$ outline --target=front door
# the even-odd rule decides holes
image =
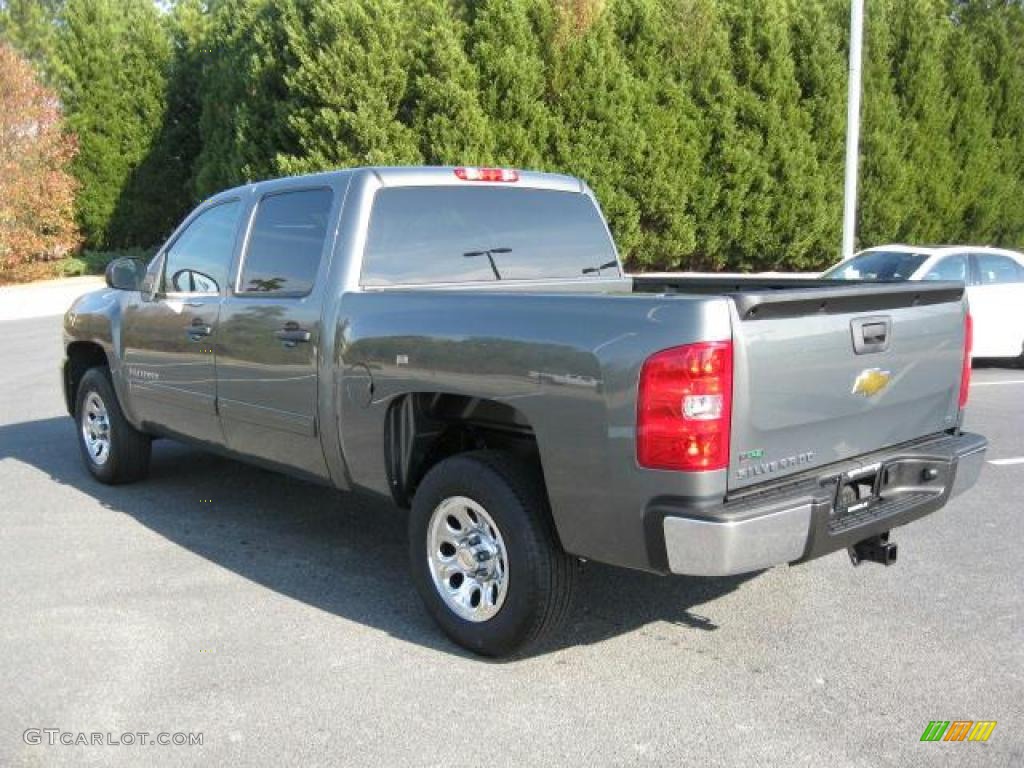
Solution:
[[[335,195],[329,187],[279,190],[267,194],[258,202],[233,290],[222,305],[218,338],[218,398],[220,417],[229,448],[327,480],[329,476],[320,442],[317,406],[322,304],[331,243],[328,235]]]
[[[158,263],[157,289],[151,299],[139,297],[125,308],[123,358],[133,406],[140,420],[168,432],[221,446],[224,442],[217,415],[216,402],[216,347],[220,309],[234,248],[241,205],[240,200],[231,200],[201,210],[165,250]]]

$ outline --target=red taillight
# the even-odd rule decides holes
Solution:
[[[519,180],[519,172],[513,169],[495,168],[460,167],[453,170],[458,179],[466,181],[501,182],[515,182]]]
[[[968,402],[970,381],[972,367],[971,360],[973,344],[973,321],[969,311],[965,316],[964,358],[963,358],[959,398],[959,408],[963,409]]]
[[[637,460],[641,467],[670,470],[716,470],[728,467],[732,386],[732,343],[727,341],[699,343],[672,348],[656,353],[645,361],[640,374],[637,419]]]

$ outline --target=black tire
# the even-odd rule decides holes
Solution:
[[[96,479],[107,484],[119,484],[132,482],[144,478],[148,473],[151,451],[151,437],[135,429],[124,417],[110,377],[109,369],[105,367],[90,368],[83,376],[78,387],[75,412],[77,439],[85,466]],[[108,441],[107,451],[94,454],[87,439],[89,415],[86,411],[93,398],[98,398],[106,414]]]
[[[556,536],[539,470],[505,453],[494,451],[474,451],[445,459],[430,470],[416,492],[409,520],[409,548],[413,580],[428,610],[440,627],[455,643],[478,654],[495,657],[520,652],[555,631],[570,609],[575,585],[577,565],[562,549]],[[428,550],[432,514],[444,500],[463,495],[479,504],[494,521],[504,542],[508,583],[503,602],[492,617],[482,621],[467,621],[446,603],[434,581]]]

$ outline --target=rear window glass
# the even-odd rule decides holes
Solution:
[[[907,280],[928,258],[922,254],[888,251],[868,251],[857,255],[825,272],[823,277],[833,279],[864,280]]]
[[[322,255],[332,200],[331,189],[312,189],[277,193],[264,197],[257,209],[239,283],[239,293],[247,294],[299,296],[309,293],[313,286]]]
[[[411,187],[382,189],[377,193],[371,215],[362,275],[364,286],[403,284],[620,276],[610,237],[592,199],[579,193],[521,188],[467,186],[463,187]]]

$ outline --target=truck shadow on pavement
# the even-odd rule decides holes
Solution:
[[[474,658],[447,640],[426,614],[408,576],[404,512],[383,501],[354,494],[344,494],[165,440],[155,441],[149,479],[137,484],[112,487],[96,482],[81,464],[71,418],[60,417],[0,426],[0,460],[10,458],[39,469],[58,482],[93,497],[106,508],[128,515],[158,534],[196,554],[251,581],[331,613],[383,631],[398,638],[449,653]],[[590,644],[637,630],[653,622],[667,622],[694,630],[713,631],[718,625],[692,609],[730,592],[757,574],[714,579],[669,578],[590,563],[583,566],[576,602],[566,626],[551,641],[533,651],[533,656],[575,645]]]

